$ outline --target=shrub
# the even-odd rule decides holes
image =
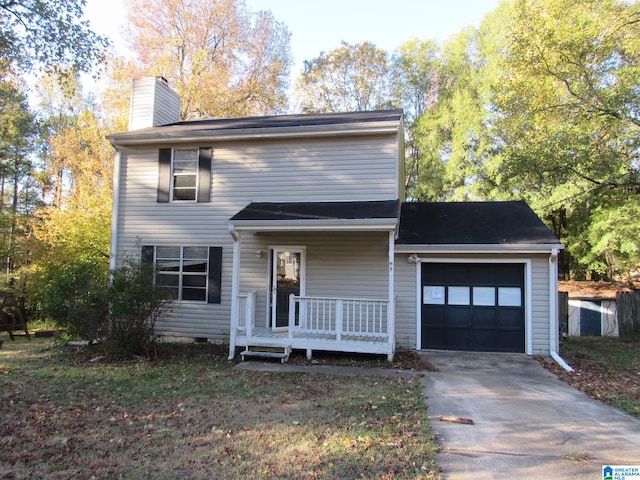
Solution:
[[[112,273],[112,281],[108,291],[107,299],[110,307],[109,316],[109,329],[106,344],[111,353],[117,355],[130,354],[152,358],[156,357],[156,342],[155,325],[157,318],[168,310],[168,301],[163,293],[153,285],[153,270],[142,266],[135,261],[127,260],[122,266]]]
[[[60,327],[67,329],[69,336],[89,340],[94,340],[102,337],[106,334],[108,310],[106,296],[108,278],[103,266],[90,262],[68,263],[58,270],[51,273],[48,279],[41,289],[40,312],[45,318],[50,318]]]

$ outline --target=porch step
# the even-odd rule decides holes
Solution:
[[[245,350],[240,353],[243,361],[245,360],[245,357],[255,357],[262,358],[279,359],[281,363],[285,363],[288,359],[291,352],[291,349],[288,347],[267,347],[251,346],[247,346]]]

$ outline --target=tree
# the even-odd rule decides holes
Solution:
[[[432,94],[432,102],[417,120],[414,128],[418,155],[415,171],[416,176],[409,191],[413,198],[432,201],[483,199],[486,177],[484,169],[493,153],[492,140],[488,131],[487,107],[489,100],[486,89],[487,75],[481,31],[469,29],[455,36],[443,46],[435,72],[435,88]]]
[[[29,214],[36,203],[37,197],[33,183],[29,177],[32,168],[29,152],[35,133],[35,125],[33,117],[28,107],[26,97],[20,90],[17,82],[6,80],[0,80],[0,239],[0,248],[2,259],[7,276],[12,269],[16,260],[17,250],[17,240],[22,224],[21,217]]]
[[[389,107],[391,97],[389,55],[383,50],[377,48],[370,41],[352,45],[342,41],[341,46],[327,53],[322,53],[317,58],[304,62],[304,70],[296,83],[296,93],[301,111],[306,113],[374,110]]]
[[[420,181],[420,160],[423,156],[418,140],[417,120],[425,114],[429,109],[434,107],[438,97],[438,78],[440,63],[440,50],[437,44],[432,41],[411,40],[401,45],[394,53],[391,58],[391,86],[394,105],[402,105],[405,117],[405,186],[409,190],[409,198],[418,198],[418,185]]]
[[[0,0],[0,57],[21,70],[29,70],[34,67],[40,67],[44,69],[61,73],[70,70],[80,72],[89,72],[102,61],[104,52],[108,45],[108,40],[92,32],[87,21],[81,20],[86,0]]]
[[[624,214],[637,200],[640,190],[638,179],[640,136],[640,91],[636,85],[640,74],[640,5],[635,2],[583,0],[575,1],[563,0],[521,1],[514,3],[513,18],[503,48],[505,70],[496,86],[495,105],[499,114],[495,116],[495,131],[502,143],[503,161],[497,171],[502,191],[527,198],[537,211],[557,226],[563,225],[565,230],[559,231],[576,261],[572,267],[580,276],[592,271],[610,278],[640,267],[640,258],[628,244],[622,246],[623,232],[636,229],[637,222]],[[569,222],[561,222],[558,217],[567,217]]]
[[[286,27],[267,12],[250,13],[242,0],[130,0],[128,19],[131,49],[136,53],[139,64],[138,72],[143,75],[165,77],[182,98],[182,118],[193,118],[271,114],[283,111],[286,106],[286,91],[291,58],[289,43],[290,35]]]

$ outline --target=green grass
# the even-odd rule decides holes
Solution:
[[[640,418],[640,338],[634,341],[624,340],[614,337],[572,337],[561,344],[561,355],[576,372],[569,373],[553,364],[547,364],[547,368],[554,371],[562,379],[573,386],[580,389],[593,398],[598,399]]]
[[[210,345],[164,347],[159,361],[101,365],[100,360],[91,362],[94,352],[63,347],[52,347],[48,339],[6,341],[0,351],[0,478],[199,479],[298,479],[333,478],[420,479],[439,478],[435,461],[436,446],[431,434],[419,378],[345,377],[317,374],[284,374],[239,370],[226,360],[223,352]]]

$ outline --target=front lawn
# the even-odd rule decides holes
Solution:
[[[279,374],[240,370],[225,359],[224,351],[210,345],[180,345],[163,348],[160,361],[106,364],[83,353],[77,356],[70,347],[51,347],[50,339],[6,340],[0,351],[0,478],[95,479],[327,479],[426,479],[439,478],[435,461],[436,444],[432,439],[419,379],[394,379],[379,377],[342,377],[317,374]]]
[[[631,414],[640,418],[640,340],[632,341],[624,341],[614,337],[572,337],[561,343],[561,355],[570,366],[576,370],[571,374],[553,362],[545,363],[546,367],[558,375],[562,380],[583,391],[593,398],[601,400],[608,404],[624,410]]]

